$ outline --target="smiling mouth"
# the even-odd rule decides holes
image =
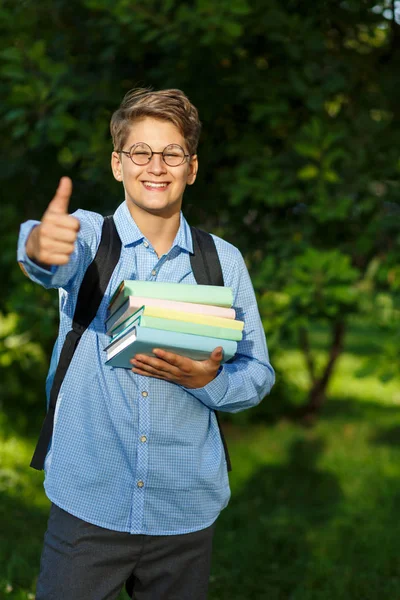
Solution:
[[[148,190],[154,191],[154,190],[158,191],[162,191],[166,189],[169,185],[169,182],[159,182],[142,181],[143,186]]]

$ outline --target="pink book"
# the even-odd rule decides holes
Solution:
[[[194,303],[159,299],[143,297],[128,296],[125,302],[114,311],[106,320],[106,328],[108,332],[113,329],[144,305],[154,307],[172,310],[211,316],[215,316],[230,319],[236,319],[236,313],[234,309]]]

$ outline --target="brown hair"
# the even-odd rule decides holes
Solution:
[[[198,111],[181,90],[173,89],[154,91],[150,88],[138,88],[129,91],[123,99],[120,106],[111,117],[110,128],[115,152],[121,150],[129,135],[130,126],[133,121],[146,117],[172,122],[178,128],[185,140],[190,154],[196,154],[201,127],[201,123],[198,116]]]

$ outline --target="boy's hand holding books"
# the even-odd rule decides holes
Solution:
[[[158,358],[145,355],[139,354],[130,360],[133,367],[132,371],[138,374],[161,379],[177,384],[190,389],[199,388],[203,387],[209,383],[216,377],[223,357],[222,348],[218,346],[211,354],[208,360],[198,361],[159,349],[154,349],[153,352]]]
[[[68,208],[70,197],[72,193],[72,184],[71,179],[67,177],[63,177],[60,181],[58,188],[55,195],[49,204],[43,216],[40,224],[33,229],[29,237],[26,245],[26,249],[28,257],[38,263],[47,266],[55,265],[55,266],[67,264],[74,249],[74,245],[80,228],[80,224],[78,219],[68,214]]]

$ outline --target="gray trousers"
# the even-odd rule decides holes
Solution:
[[[134,600],[206,600],[211,559],[212,541],[215,525],[193,533],[167,536],[134,535],[110,530],[93,525],[71,515],[53,504],[51,508],[44,544],[35,600],[111,600],[117,598],[126,581]]]

